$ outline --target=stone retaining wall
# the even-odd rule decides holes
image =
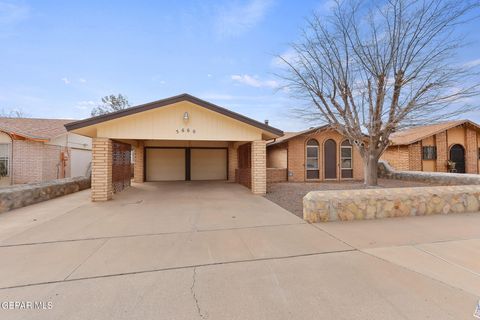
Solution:
[[[46,182],[17,185],[0,189],[0,213],[48,200],[68,194],[90,188],[91,184],[90,178],[82,177],[76,177],[74,178],[69,178],[53,180]]]
[[[402,180],[415,181],[444,185],[480,185],[480,175],[476,174],[463,174],[457,173],[435,172],[411,171],[397,171],[386,162],[381,160],[378,167],[378,176],[381,178]]]
[[[480,211],[480,186],[472,185],[468,186],[449,186],[427,187],[382,189],[368,189],[336,191],[311,191],[303,199],[303,219],[311,223],[341,220],[352,220],[373,219],[391,217],[418,216],[425,215],[455,213],[476,212]]]
[[[285,168],[267,168],[267,183],[286,182],[287,180],[287,169]]]

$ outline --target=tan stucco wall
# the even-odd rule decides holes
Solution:
[[[422,171],[431,172],[435,172],[436,170],[436,160],[423,160],[422,158]],[[435,141],[434,136],[430,136],[430,137],[423,139],[421,143],[422,147],[429,146],[435,146]]]
[[[454,128],[447,130],[447,140],[449,149],[452,145],[456,144],[460,144],[465,147],[465,129],[463,126],[459,126]]]
[[[267,149],[267,168],[287,168],[287,147],[286,145],[283,145],[279,146],[274,146],[270,148]]]
[[[99,137],[108,137],[114,139],[147,139],[178,140],[199,140],[222,141],[249,141],[262,139],[262,130],[242,122],[196,105],[187,101],[183,101],[168,106],[139,113],[108,121],[95,125],[97,129],[96,135]],[[184,115],[186,111],[189,116],[189,121],[184,121]],[[88,131],[86,127],[83,131]]]
[[[0,132],[0,143],[12,143],[12,141],[11,137],[7,134],[3,132]]]

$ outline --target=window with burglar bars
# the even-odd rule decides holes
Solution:
[[[437,150],[435,146],[424,146],[422,149],[422,160],[435,160],[437,157]]]

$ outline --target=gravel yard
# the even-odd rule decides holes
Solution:
[[[302,199],[309,191],[336,190],[361,189],[365,188],[363,181],[342,181],[342,182],[294,183],[290,182],[269,184],[267,190],[266,198],[302,218],[303,218],[303,206]],[[430,184],[419,182],[395,180],[383,179],[379,179],[379,188],[390,188],[413,187],[432,186]]]

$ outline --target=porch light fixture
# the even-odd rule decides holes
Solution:
[[[184,112],[183,119],[186,123],[189,119],[189,115],[188,112]]]

